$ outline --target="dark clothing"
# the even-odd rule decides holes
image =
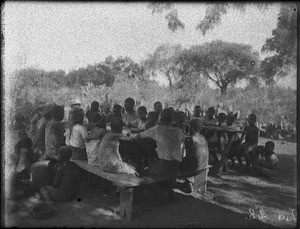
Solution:
[[[88,121],[90,124],[93,114],[98,113],[99,113],[101,117],[105,117],[104,116],[100,111],[99,109],[97,110],[93,110],[91,109],[86,112],[86,116],[88,120]]]
[[[150,164],[150,165],[149,169],[145,172],[147,175],[160,175],[173,176],[177,176],[179,173],[179,162],[174,160],[172,161],[160,159],[159,159]]]
[[[87,160],[87,155],[86,148],[71,147],[72,151],[72,154],[71,159],[78,160]]]
[[[47,124],[50,121],[43,117],[37,122],[36,129],[36,147],[37,147],[42,150],[45,151],[45,131]]]
[[[247,144],[248,145],[257,145],[258,141],[258,137],[259,129],[254,125],[249,125],[244,128],[245,134],[245,141]]]
[[[51,119],[47,124],[45,130],[45,145],[46,155],[50,156],[57,156],[57,149],[61,146],[65,145],[65,139],[64,134],[65,130],[64,125],[62,122]]]
[[[49,190],[51,195],[49,196],[55,201],[68,201],[76,198],[79,192],[80,180],[79,170],[77,164],[69,161],[57,169],[53,184],[51,185],[55,188]]]
[[[36,143],[36,128],[37,124],[41,117],[41,116],[37,111],[33,116],[30,121],[30,125],[29,136],[32,140],[34,146]]]
[[[127,141],[119,140],[120,144],[119,147],[119,151],[123,161],[133,163],[138,173],[140,173],[143,168],[148,167],[149,167],[149,161],[152,160],[152,161],[157,158],[156,145],[156,141],[150,138],[145,138],[143,139],[132,141]]]

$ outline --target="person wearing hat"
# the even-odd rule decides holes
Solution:
[[[70,109],[68,117],[68,121],[69,123],[72,117],[72,113],[75,108],[81,108],[82,103],[81,102],[78,98],[77,98],[73,100],[70,105],[71,111]]]
[[[70,105],[68,105],[64,106],[64,112],[65,116],[64,117],[63,122],[67,124],[68,123],[69,123],[71,119],[71,115],[72,111],[75,107],[79,107],[80,108],[82,104],[80,100],[77,98],[72,100],[71,99]]]
[[[42,160],[44,159],[45,149],[45,131],[47,123],[50,121],[53,109],[56,104],[55,103],[51,103],[51,104],[46,105],[43,109],[41,114],[42,116],[41,120],[40,118],[36,125],[36,141],[34,147],[34,152],[35,160],[38,161]]]
[[[160,115],[159,124],[138,134],[134,139],[147,138],[151,138],[155,140],[157,145],[157,154],[159,159],[151,166],[146,173],[148,175],[178,175],[179,169],[179,164],[182,160],[183,156],[182,153],[182,149],[184,145],[185,137],[183,133],[179,128],[175,128],[171,126],[172,119],[173,115],[173,108],[172,107],[162,110]],[[152,189],[158,194],[157,204],[161,204],[167,200],[167,198],[173,198],[172,182],[167,181],[157,184],[151,185]]]
[[[42,196],[48,203],[53,201],[58,202],[62,202],[69,201],[74,199],[78,196],[80,184],[80,179],[79,168],[75,162],[69,161],[72,155],[72,151],[71,147],[66,146],[62,146],[57,150],[58,154],[59,163],[61,166],[57,168],[54,180],[52,184],[41,187],[39,191]]]

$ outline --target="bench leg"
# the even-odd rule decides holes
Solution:
[[[126,215],[126,219],[129,221],[131,220],[132,210],[133,191],[133,188],[120,188],[120,216],[123,217]]]
[[[206,169],[204,170],[199,174],[195,176],[194,187],[194,192],[199,192],[203,195],[207,194],[206,193],[207,185],[207,178],[208,170]],[[200,192],[199,190],[200,188]]]

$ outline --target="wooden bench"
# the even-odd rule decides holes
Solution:
[[[120,216],[126,218],[129,222],[131,218],[132,208],[133,188],[143,185],[147,185],[155,183],[160,181],[169,180],[175,178],[184,178],[188,177],[195,176],[194,189],[197,193],[200,188],[200,193],[204,196],[206,192],[207,180],[208,169],[212,166],[208,165],[203,169],[199,171],[188,172],[182,173],[175,177],[165,176],[161,176],[155,175],[143,177],[137,177],[133,175],[122,173],[112,173],[100,170],[98,166],[88,164],[88,162],[79,160],[73,160],[79,167],[87,171],[107,180],[111,181],[115,185],[119,187],[120,191]]]

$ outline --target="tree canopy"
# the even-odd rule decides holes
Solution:
[[[289,70],[296,67],[296,51],[297,35],[296,31],[297,29],[296,25],[297,11],[296,3],[280,3],[280,9],[278,17],[277,27],[272,32],[272,37],[267,39],[262,49],[263,52],[276,52],[273,56],[265,58],[261,64],[261,77],[263,77],[267,83],[273,83],[275,75],[283,76],[287,74]],[[270,5],[279,3],[266,2],[260,3],[233,3],[221,2],[219,3],[205,3],[206,7],[206,10],[204,18],[200,20],[195,29],[200,31],[204,35],[210,30],[221,24],[223,15],[227,14],[228,9],[235,9],[244,12],[248,5],[254,6],[263,11],[269,8]],[[185,25],[176,11],[176,3],[162,3],[148,3],[148,8],[152,9],[152,13],[166,13],[166,17],[169,29],[174,32],[180,29],[184,29]]]
[[[262,48],[262,52],[276,52],[273,56],[265,58],[262,62],[261,68],[261,72],[267,83],[271,83],[274,82],[274,76],[278,75],[283,76],[287,74],[291,69],[296,67],[297,43],[297,27],[296,23],[297,21],[297,17],[296,8],[294,4],[282,4],[280,10],[277,24],[277,28],[272,31],[272,37],[267,39],[265,44]]]
[[[155,50],[153,54],[149,55],[146,59],[143,64],[147,70],[151,72],[152,76],[157,76],[157,74],[163,74],[167,79],[169,83],[170,88],[172,89],[175,83],[179,81],[180,80],[178,74],[178,67],[179,65],[178,58],[181,53],[183,49],[181,45],[174,45],[165,44],[161,45]]]
[[[217,40],[210,43],[206,43],[202,45],[196,46],[191,47],[191,64],[195,69],[198,73],[203,75],[215,83],[216,86],[220,88],[221,92],[221,95],[225,95],[227,88],[230,84],[235,85],[238,80],[245,79],[249,79],[253,75],[257,74],[260,62],[258,53],[253,51],[251,46],[247,45],[234,43]]]

